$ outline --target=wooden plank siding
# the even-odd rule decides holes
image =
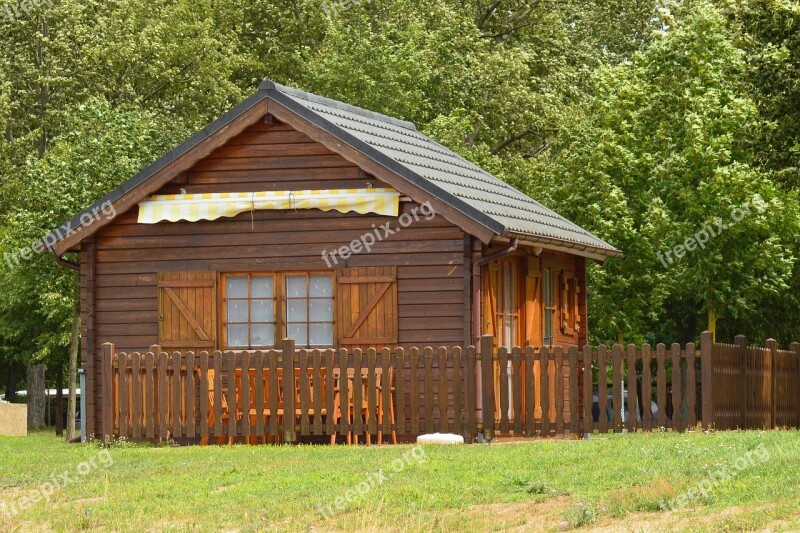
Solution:
[[[100,397],[101,369],[92,356],[104,342],[113,342],[119,352],[144,352],[159,341],[158,273],[171,272],[247,272],[300,270],[330,270],[320,252],[334,250],[389,222],[392,229],[399,227],[399,218],[316,210],[258,211],[213,221],[137,224],[138,208],[133,207],[99,230],[93,242],[82,245],[82,268],[83,366],[90,372],[88,406],[90,416],[89,433],[100,433],[101,412],[93,400]],[[396,266],[397,275],[398,345],[460,345],[469,334],[464,302],[470,299],[465,262],[469,240],[462,230],[438,215],[429,220],[421,216],[407,227],[376,242],[371,253],[354,254],[345,262],[340,259],[332,268]],[[288,126],[257,123],[164,186],[157,194],[220,192],[377,187],[387,186],[348,161]],[[400,215],[420,208],[416,203],[403,201]],[[91,265],[94,283],[88,287],[85,272]],[[207,349],[223,349],[218,345]]]

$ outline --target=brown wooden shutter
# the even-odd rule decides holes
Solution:
[[[499,264],[496,262],[491,262],[484,267],[483,286],[483,328],[479,335],[493,335],[495,346],[497,346],[498,333],[497,316],[499,289],[499,275],[500,277]]]
[[[348,348],[389,347],[398,344],[397,271],[396,267],[356,267],[337,270],[336,297],[336,321],[337,341],[339,346]]]
[[[212,350],[216,348],[216,315],[217,311],[216,294],[216,272],[168,272],[158,274],[159,344],[164,348],[176,349],[182,351],[193,351]]]
[[[525,338],[528,346],[540,347],[543,343],[543,325],[542,278],[542,271],[540,258],[536,257],[528,257],[527,260],[525,280]]]

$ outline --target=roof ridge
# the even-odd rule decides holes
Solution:
[[[323,104],[328,106],[385,122],[410,130],[417,132],[416,125],[412,122],[403,120],[342,102],[294,88],[285,86],[270,80],[266,79],[260,83],[259,90],[264,91],[277,91],[290,96],[302,98],[309,101]]]

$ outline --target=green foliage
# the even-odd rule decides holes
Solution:
[[[0,241],[9,255],[31,243],[133,174],[252,91],[262,78],[269,78],[416,122],[419,129],[624,250],[624,256],[590,268],[590,322],[594,340],[689,340],[705,327],[708,307],[718,314],[721,336],[744,332],[756,340],[775,335],[784,341],[800,337],[800,273],[797,237],[798,86],[798,4],[795,0],[697,1],[508,0],[485,2],[400,0],[396,2],[363,1],[328,16],[321,0],[188,1],[63,0],[47,2],[16,19],[0,17]],[[0,306],[0,360],[60,357],[65,350],[76,292],[74,273],[56,266],[48,255],[33,253],[30,260],[0,264],[0,278],[9,293]],[[767,210],[752,213],[707,244],[664,269],[656,255],[684,242],[717,216],[729,218],[731,209],[749,202],[758,194]]]

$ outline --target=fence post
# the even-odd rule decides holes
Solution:
[[[284,407],[284,442],[289,443],[294,441],[295,420],[294,389],[294,365],[295,343],[294,339],[283,339],[282,347],[283,369],[283,385]]]
[[[790,349],[793,353],[795,357],[796,379],[795,383],[799,394],[792,400],[789,401],[794,404],[794,406],[796,417],[796,428],[800,428],[800,343],[795,342],[790,345]]]
[[[493,348],[494,340],[492,335],[483,335],[481,338],[481,349],[480,353],[482,385],[482,415],[483,433],[486,440],[492,440],[494,429],[494,397]]]
[[[103,433],[103,437],[106,442],[110,441],[114,434],[113,421],[113,367],[114,343],[103,343],[102,348],[102,389],[103,423],[102,427]]]
[[[747,337],[743,335],[737,335],[735,338],[735,344],[737,347],[737,352],[740,381],[741,400],[741,406],[740,421],[739,425],[740,429],[747,429],[748,425],[748,409],[750,398],[750,382],[748,372],[748,344]]]
[[[704,429],[708,430],[712,428],[713,424],[713,365],[712,361],[713,345],[713,339],[711,331],[705,331],[701,333],[701,383],[702,405],[702,420]]]
[[[765,341],[765,348],[770,351],[770,427],[775,430],[776,424],[776,383],[777,361],[777,340],[770,338]]]

